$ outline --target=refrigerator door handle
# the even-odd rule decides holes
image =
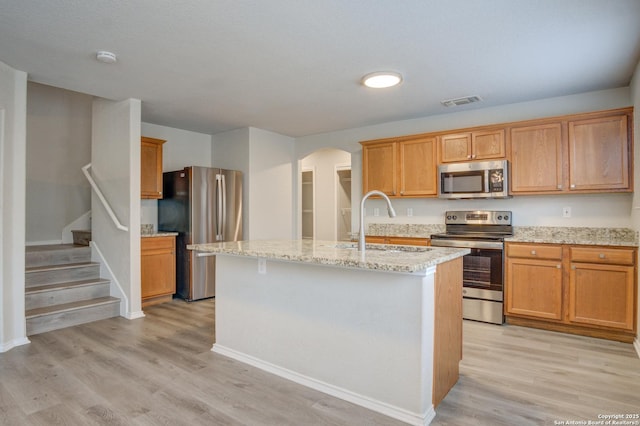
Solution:
[[[223,190],[224,186],[222,181],[223,177],[221,174],[216,174],[216,208],[217,212],[216,219],[216,241],[222,241],[222,233],[223,211],[224,211],[222,199],[223,197]]]
[[[225,236],[224,234],[227,226],[226,209],[227,194],[226,193],[226,179],[224,174],[221,175],[222,179],[221,183],[222,191],[221,199],[222,211],[222,219],[221,223],[222,225],[220,233],[221,241],[225,241]]]

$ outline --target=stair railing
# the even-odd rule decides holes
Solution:
[[[91,163],[90,163],[83,167],[82,166],[82,171],[104,207],[117,229],[128,232],[128,228],[120,223],[107,200],[106,199],[97,184],[92,177],[90,172],[87,170],[91,167]]]

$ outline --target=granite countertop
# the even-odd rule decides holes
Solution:
[[[638,233],[632,229],[626,228],[569,227],[520,226],[514,226],[514,236],[504,240],[508,242],[525,242],[559,244],[593,245],[626,246],[639,247]],[[376,236],[387,236],[428,238],[433,234],[445,232],[445,225],[431,224],[408,224],[375,223],[369,224],[365,235]]]
[[[167,232],[159,231],[161,232],[147,233],[141,233],[141,237],[143,238],[156,237],[178,236],[178,232]]]
[[[627,228],[600,228],[578,227],[514,227],[514,236],[504,240],[510,242],[523,242],[544,243],[565,244],[588,245],[627,246],[638,247],[638,235],[634,230]]]
[[[428,268],[468,254],[468,249],[386,245],[372,244],[367,244],[364,257],[357,251],[356,244],[352,243],[332,241],[304,240],[258,240],[254,241],[229,242],[188,245],[188,249],[205,252],[272,259],[350,268],[408,273],[422,271]]]

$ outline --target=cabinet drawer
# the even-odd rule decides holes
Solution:
[[[507,244],[507,256],[512,257],[536,259],[540,259],[561,260],[562,256],[562,247],[558,245],[523,244]]]
[[[592,263],[612,264],[621,265],[633,265],[635,257],[633,249],[618,249],[608,248],[586,247],[571,247],[571,262]]]
[[[141,251],[151,250],[168,249],[175,249],[175,237],[171,236],[172,237],[145,237],[141,238]]]

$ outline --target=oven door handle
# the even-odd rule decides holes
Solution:
[[[431,239],[431,246],[436,247],[443,247],[466,248],[495,249],[499,250],[503,250],[504,243],[497,241],[479,241],[461,240],[439,239]]]

